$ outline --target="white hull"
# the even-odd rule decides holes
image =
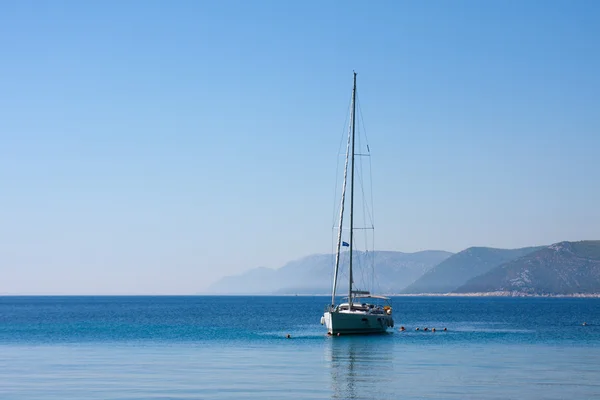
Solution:
[[[363,312],[333,311],[326,311],[323,316],[321,321],[327,328],[328,334],[334,335],[355,334],[378,333],[385,333],[389,327],[393,327],[394,323],[391,315],[381,314],[371,314]]]

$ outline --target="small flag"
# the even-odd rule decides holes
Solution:
[[[349,244],[347,242],[343,241],[342,244],[342,246],[347,247],[349,247]]]

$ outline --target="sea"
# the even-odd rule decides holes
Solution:
[[[0,399],[128,399],[496,399],[600,399],[600,298],[426,297],[393,297],[394,329],[384,335],[328,337],[319,319],[330,298],[306,296],[243,296],[19,297],[0,297]]]

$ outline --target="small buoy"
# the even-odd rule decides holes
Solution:
[[[419,328],[417,326],[416,331],[419,331]]]
[[[425,326],[424,331],[428,331],[428,328],[426,327]]]
[[[437,330],[434,328],[432,328],[432,332],[435,332]]]
[[[340,335],[339,331],[337,334],[338,338]]]
[[[289,334],[287,334],[286,338],[290,339],[291,337],[291,335]]]

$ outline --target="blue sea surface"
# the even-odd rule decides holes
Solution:
[[[600,298],[517,298],[401,297],[393,299],[396,328],[386,335],[328,337],[318,321],[329,298],[302,296],[271,297],[265,296],[148,296],[100,297],[0,297],[0,399],[389,399],[600,399]],[[437,328],[436,332],[423,332],[424,327]]]

